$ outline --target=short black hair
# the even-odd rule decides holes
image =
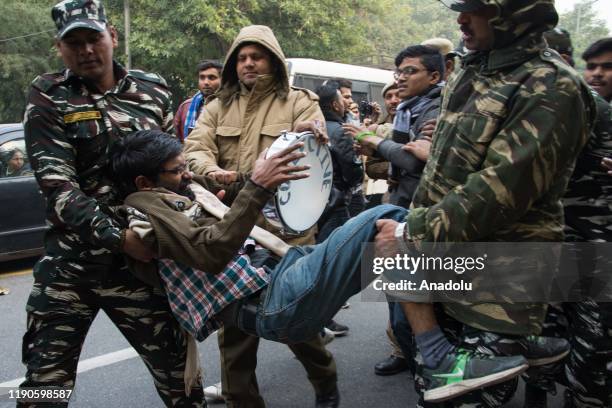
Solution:
[[[612,37],[608,37],[596,41],[587,47],[587,48],[582,55],[582,59],[586,61],[592,58],[597,57],[607,52],[612,52]]]
[[[445,72],[445,62],[443,57],[437,49],[429,46],[417,45],[412,46],[409,46],[403,50],[396,56],[395,61],[396,67],[399,67],[405,58],[419,58],[422,65],[430,72],[439,72],[441,82],[443,80]]]
[[[197,72],[199,75],[199,72],[212,68],[216,68],[219,72],[219,73],[223,70],[223,65],[217,61],[211,60],[203,60],[198,63],[197,68]]]
[[[320,107],[323,112],[328,112],[332,111],[332,103],[340,98],[338,93],[338,89],[333,82],[330,84],[325,84],[320,86],[316,88],[315,92],[319,97],[319,103]]]
[[[337,84],[337,89],[344,88],[352,89],[352,81],[342,78],[335,78],[331,80]]]
[[[178,139],[160,130],[142,130],[130,134],[120,139],[113,144],[110,151],[110,176],[123,198],[124,197],[137,190],[134,180],[139,175],[145,176],[153,181],[157,181],[164,163],[182,154],[183,147]]]

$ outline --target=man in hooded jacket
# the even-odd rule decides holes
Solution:
[[[204,111],[185,145],[185,153],[191,170],[200,175],[206,175],[222,183],[228,184],[236,180],[239,175],[250,172],[259,154],[273,143],[284,129],[297,132],[311,131],[321,140],[326,141],[327,137],[323,128],[324,118],[318,104],[318,96],[307,90],[290,87],[284,54],[272,31],[266,26],[250,26],[242,29],[227,54],[221,78],[221,86],[214,99],[209,99]],[[257,361],[256,354],[260,339],[246,335],[237,328],[227,328],[219,332],[218,338],[221,355],[223,393],[228,407],[265,407],[263,399],[259,394],[255,371]],[[310,341],[289,345],[306,369],[317,396],[317,407],[336,407],[339,403],[335,362],[331,354],[325,348],[319,336]],[[314,244],[314,229],[302,234],[286,234],[260,217],[258,224],[293,245]]]
[[[561,201],[580,151],[587,141],[596,113],[592,96],[583,80],[555,53],[547,49],[542,33],[556,26],[558,19],[553,0],[441,0],[447,7],[459,12],[458,20],[466,47],[471,51],[463,60],[461,69],[448,80],[429,158],[404,224],[381,220],[377,240],[379,250],[406,243],[419,247],[423,242],[563,242],[563,207]],[[428,304],[405,303],[403,307],[419,342],[419,335],[430,343],[445,344],[440,328],[462,348],[492,355],[525,354],[520,349],[535,346],[541,349],[554,344],[530,344],[521,339],[541,332],[546,303],[473,303],[467,302],[441,303],[440,313],[435,315]],[[420,393],[432,387],[459,381],[459,373],[469,375],[450,354],[463,352],[456,349],[443,354],[431,351],[429,357],[436,361],[419,371],[415,382]],[[516,381],[477,391],[453,399],[452,406],[500,406],[513,396]],[[444,374],[440,368],[442,361],[452,361],[447,367],[451,376]],[[447,331],[453,324],[460,332]]]

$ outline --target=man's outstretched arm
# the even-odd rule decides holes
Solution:
[[[141,191],[128,196],[125,201],[126,205],[133,207],[147,214],[155,235],[154,249],[159,257],[171,259],[210,273],[220,273],[237,253],[250,233],[261,210],[272,195],[275,188],[286,181],[302,179],[308,176],[304,171],[308,167],[300,166],[291,166],[291,162],[304,156],[304,153],[295,151],[303,144],[297,144],[274,155],[269,159],[264,159],[266,151],[259,156],[250,179],[239,193],[229,210],[222,219],[211,224],[201,225],[176,211],[171,203],[161,195],[154,195],[149,191]]]

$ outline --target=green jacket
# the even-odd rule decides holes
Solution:
[[[272,197],[272,193],[247,180],[222,186],[207,177],[196,177],[194,180],[215,194],[222,189],[227,190],[223,201],[231,206],[229,212],[220,220],[204,211],[199,204],[186,197],[164,189],[149,190],[132,193],[125,200],[125,205],[136,209],[146,214],[155,234],[147,235],[146,243],[153,248],[158,257],[171,259],[194,268],[215,274],[220,273],[236,254],[250,234],[259,214],[268,200]],[[128,258],[129,269],[142,281],[156,287],[161,287],[155,262],[141,263]],[[198,214],[192,219],[180,213],[198,205]]]
[[[469,53],[464,59],[460,70],[451,77],[446,88],[430,155],[413,202],[413,208],[407,217],[407,236],[417,242],[524,241],[563,241],[563,209],[561,201],[574,167],[576,158],[587,141],[595,116],[596,109],[587,85],[554,51],[547,49],[542,34],[556,25],[558,18],[552,0],[484,0],[498,7],[499,13],[490,23],[494,31],[494,45],[492,51]],[[482,329],[513,334],[535,333],[540,330],[545,306],[521,304],[486,305],[456,304],[445,304],[446,311],[460,321]]]
[[[597,107],[597,120],[591,137],[578,158],[575,170],[570,181],[564,200],[566,241],[612,242],[612,185],[610,177],[602,167],[601,162],[604,157],[612,157],[612,109],[609,103],[593,91]]]

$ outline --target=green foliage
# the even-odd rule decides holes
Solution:
[[[273,29],[287,57],[305,57],[349,63],[391,68],[396,54],[405,47],[431,37],[444,36],[456,42],[458,34],[456,15],[436,1],[427,0],[142,0],[129,0],[131,15],[131,30],[130,45],[133,67],[163,74],[175,95],[175,104],[195,92],[196,80],[195,66],[202,59],[223,60],[226,52],[241,27],[252,24],[265,24]],[[54,31],[13,41],[0,43],[0,75],[3,79],[0,85],[0,122],[20,121],[23,113],[26,93],[31,81],[37,74],[60,69],[61,65],[52,46]],[[41,0],[24,2],[20,0],[3,0],[0,4],[0,40],[54,28],[49,9],[57,0]],[[120,43],[115,55],[120,62],[126,63],[125,51],[124,0],[104,0],[109,19],[120,33]]]
[[[591,0],[582,0],[576,4],[572,10],[561,15],[558,27],[566,29],[570,32],[574,49],[574,58],[578,69],[584,69],[585,63],[581,58],[582,54],[589,45],[599,39],[610,36],[610,32],[607,26],[606,21],[599,17],[597,12],[594,8],[595,1]]]
[[[437,37],[443,37],[451,40],[454,44],[458,44],[460,33],[456,21],[457,13],[451,11],[437,1],[421,0],[397,0],[390,2],[387,12],[375,15],[361,15],[362,22],[372,21],[366,36],[368,47],[364,50],[373,50],[374,54],[368,59],[358,53],[350,59],[352,63],[363,65],[368,63],[386,68],[393,68],[395,55],[404,48],[410,45],[418,44],[427,39]]]
[[[53,31],[33,36],[0,42],[0,106],[0,123],[17,122],[22,120],[29,85],[34,78],[41,73],[56,69],[60,66],[59,61],[53,48]],[[50,8],[54,1],[40,0],[41,4],[34,7],[21,1],[6,1],[0,2],[0,39],[3,40],[31,33],[35,33],[55,28],[50,16]]]

